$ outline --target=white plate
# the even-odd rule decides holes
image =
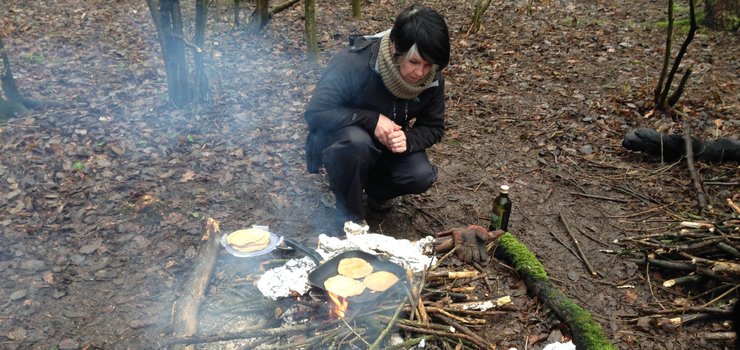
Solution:
[[[231,255],[239,257],[253,257],[263,255],[268,253],[274,250],[278,245],[282,243],[283,237],[270,233],[269,240],[268,244],[266,248],[261,250],[250,252],[243,252],[236,249],[227,243],[227,235],[222,235],[220,241],[221,244]]]

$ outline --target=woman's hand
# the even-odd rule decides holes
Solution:
[[[374,135],[386,148],[391,149],[391,138],[394,134],[396,132],[401,130],[401,126],[400,126],[395,123],[390,119],[381,113],[380,115],[374,131]]]
[[[401,130],[397,130],[392,133],[389,137],[389,143],[387,146],[392,152],[397,153],[401,153],[405,152],[407,148],[406,137],[405,132]]]

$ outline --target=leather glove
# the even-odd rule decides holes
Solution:
[[[504,232],[499,230],[491,232],[480,226],[476,225],[471,225],[464,228],[455,228],[445,231],[436,234],[435,247],[435,252],[446,252],[457,247],[456,256],[461,260],[470,263],[488,261],[487,244],[494,239],[500,236]]]

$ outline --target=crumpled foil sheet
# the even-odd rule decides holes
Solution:
[[[404,239],[399,239],[376,233],[368,233],[368,227],[352,223],[352,225],[345,224],[346,238],[331,237],[323,234],[319,235],[317,252],[326,260],[331,258],[345,251],[354,250],[362,250],[369,253],[386,257],[393,262],[416,272],[424,270],[436,262],[436,258],[433,253],[434,238],[429,236],[414,242]],[[263,295],[274,300],[290,296],[291,290],[304,295],[310,288],[308,281],[308,273],[316,268],[316,264],[308,257],[298,259],[291,259],[285,265],[268,270],[260,278],[257,283],[257,287]]]

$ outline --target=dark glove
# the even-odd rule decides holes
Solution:
[[[461,260],[470,263],[488,261],[487,243],[500,235],[499,231],[489,232],[483,227],[476,225],[471,225],[465,228],[456,228],[438,233],[436,234],[435,249],[438,252],[445,252],[457,247],[456,256]]]

